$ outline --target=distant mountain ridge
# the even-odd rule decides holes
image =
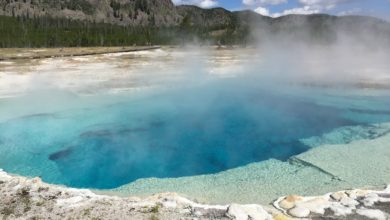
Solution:
[[[175,6],[171,0],[0,0],[0,16],[22,18],[22,21],[30,19],[49,18],[65,20],[114,25],[129,28],[145,27],[155,29],[175,29],[163,32],[164,38],[170,38],[179,37],[190,41],[195,38],[216,43],[229,44],[246,43],[260,40],[284,38],[290,38],[307,42],[313,41],[330,42],[342,35],[348,35],[352,37],[369,43],[383,41],[390,44],[390,23],[377,18],[361,16],[348,16],[340,17],[323,14],[303,15],[290,15],[274,18],[261,15],[249,10],[232,12],[223,8],[204,9],[196,6],[188,5]],[[148,40],[152,43],[173,42],[165,39],[156,41]],[[150,38],[151,31],[144,31],[144,35]],[[43,29],[46,23],[39,20],[39,24]],[[51,21],[51,28],[55,28],[54,21]],[[12,41],[10,36],[8,42]],[[121,45],[120,42],[114,45]],[[62,27],[67,26],[62,23]],[[372,39],[373,35],[377,39]]]
[[[232,12],[222,8],[205,9],[191,5],[183,5],[175,6],[171,0],[0,0],[0,15],[11,16],[22,16],[30,18],[43,16],[47,16],[77,20],[85,20],[93,22],[99,22],[123,25],[142,25],[171,26],[180,25],[186,17],[190,17],[191,21],[194,25],[211,26],[225,26],[234,23],[267,22],[270,24],[284,21],[289,18],[294,17],[295,21],[302,20],[309,15],[297,15],[293,16],[289,15],[276,18],[266,17],[249,10],[243,11]],[[366,19],[374,19],[381,23],[381,19],[371,18]]]

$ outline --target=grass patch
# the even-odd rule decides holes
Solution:
[[[19,201],[24,205],[24,207],[23,211],[26,212],[30,211],[31,210],[31,206],[30,193],[28,188],[22,188],[17,192],[18,200]]]
[[[41,192],[47,192],[49,189],[49,187],[39,187],[38,190],[39,194]]]
[[[158,204],[154,206],[150,209],[151,214],[152,213],[159,213],[161,206],[162,205]]]
[[[36,206],[40,206],[39,207],[44,205],[44,201],[40,201],[36,203]]]
[[[150,220],[159,220],[159,219],[156,215],[152,215],[150,218]]]
[[[89,209],[85,209],[83,213],[84,216],[90,216],[91,212],[91,211],[90,207]]]

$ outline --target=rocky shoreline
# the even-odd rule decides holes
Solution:
[[[255,204],[245,205],[236,204],[224,205],[210,205],[200,204],[182,197],[175,193],[156,194],[145,199],[134,197],[125,198],[103,195],[97,195],[89,190],[73,189],[44,183],[40,178],[29,178],[12,175],[0,170],[0,218],[5,219],[124,219],[167,219],[171,220],[178,219],[208,219],[267,220],[281,220],[302,218],[309,219],[372,219],[385,220],[390,219],[390,185],[384,190],[349,190],[337,192],[315,197],[304,197],[292,195],[277,199],[272,206],[263,206]]]
[[[274,202],[274,207],[286,214],[297,218],[322,219],[353,219],[357,220],[362,219],[372,219],[385,220],[390,219],[390,184],[386,189],[381,191],[373,190],[364,190],[362,189],[348,190],[331,193],[322,196],[310,197],[304,197],[291,195],[289,196],[280,198]]]
[[[226,205],[205,205],[194,202],[179,196],[174,193],[168,193],[155,195],[145,199],[134,197],[124,198],[109,196],[95,194],[89,190],[74,189],[52,185],[42,182],[40,178],[28,178],[10,175],[3,171],[0,171],[0,218],[3,219],[110,219],[168,219],[172,220],[177,219],[246,219],[250,216],[254,219],[272,219],[272,217],[261,205],[240,205],[236,204]]]
[[[21,60],[30,60],[39,59],[71,57],[80,57],[96,55],[113,54],[134,52],[156,50],[162,48],[159,46],[133,46],[131,47],[98,47],[64,48],[46,48],[42,49],[20,48],[12,48],[0,49],[0,61]]]

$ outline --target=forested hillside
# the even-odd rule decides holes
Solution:
[[[206,44],[237,44],[246,43],[246,39],[248,35],[244,30],[239,32],[235,31],[237,27],[226,28],[226,31],[218,32],[218,27],[208,27],[194,26],[184,21],[181,25],[169,27],[145,26],[125,26],[112,24],[73,20],[63,18],[41,17],[29,19],[25,17],[14,17],[0,16],[0,47],[63,47],[96,46],[118,46],[141,45],[156,45],[183,44],[188,42]]]
[[[340,17],[321,14],[315,15],[290,15],[274,18],[263,16],[251,11],[244,11],[232,12],[222,8],[205,9],[188,5],[176,6],[169,0],[26,0],[0,0],[0,47],[64,47],[87,46],[119,46],[161,44],[159,45],[192,43],[199,44],[239,44],[243,45],[268,41],[281,42],[286,40],[294,42],[317,43],[332,43],[342,38],[350,40],[360,44],[377,44],[377,46],[390,45],[390,23],[376,18],[357,16]]]

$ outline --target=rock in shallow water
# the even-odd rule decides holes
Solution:
[[[294,195],[289,195],[291,196],[288,196],[279,203],[279,206],[284,209],[290,209],[294,207],[296,203],[303,200],[303,197]]]

